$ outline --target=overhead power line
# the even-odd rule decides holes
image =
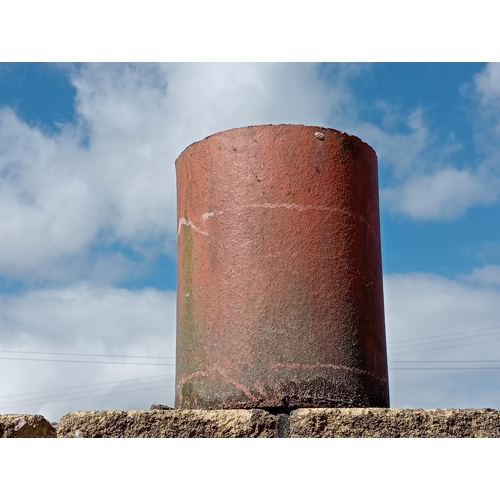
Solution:
[[[498,332],[492,333],[473,336],[474,337],[461,337],[449,339],[441,340],[430,341],[417,343],[412,345],[390,347],[389,350],[400,349],[410,348],[415,347],[422,345],[426,345],[440,343],[444,343],[451,342],[459,340],[468,340],[480,338],[485,337],[496,336],[500,335],[500,331]],[[495,341],[496,339],[491,340]]]
[[[160,366],[175,366],[175,363],[153,363],[131,362],[124,362],[102,361],[76,360],[47,359],[31,358],[2,357],[0,359],[7,360],[26,361],[49,362],[75,363],[96,364],[105,364],[128,365],[137,365]]]
[[[429,365],[430,364],[452,364],[456,365],[473,363],[476,364],[481,363],[483,364],[500,363],[500,360],[434,360],[436,361],[428,360],[393,360],[389,362],[389,369],[392,370],[496,370],[500,369],[500,366],[410,366],[412,367],[404,366],[392,366],[393,363],[418,365],[423,364]]]
[[[87,399],[91,399],[99,397],[107,397],[117,395],[150,390],[169,387],[173,385],[171,384],[167,384],[155,387],[147,388],[136,389],[128,391],[124,391],[108,393],[100,395],[88,396],[79,397],[75,398],[69,398],[60,400],[32,403],[23,404],[12,406],[2,407],[2,409],[11,408],[23,407],[32,406],[39,406],[43,404],[50,404],[69,401]]]
[[[454,370],[452,371],[459,370],[500,370],[500,367],[393,367],[389,370]]]
[[[0,352],[6,353],[29,354],[49,355],[74,356],[100,357],[107,357],[130,358],[137,358],[160,359],[176,359],[172,356],[149,356],[127,355],[105,354],[76,353],[49,352],[35,351],[11,350],[4,350],[0,349]]]
[[[107,382],[103,382],[94,384],[89,384],[62,388],[43,391],[33,391],[35,392],[17,394],[4,396],[0,396],[0,399],[4,398],[8,398],[17,397],[35,394],[39,394],[53,392],[57,392],[83,388],[100,386],[105,385],[116,384],[140,380],[144,380],[156,378],[161,378],[170,377],[170,375],[157,375],[153,376],[143,377],[139,377],[128,379],[124,379]]]
[[[428,349],[419,349],[411,351],[407,351],[398,353],[391,353],[391,356],[399,356],[409,354],[424,352],[432,351],[434,350],[449,349],[457,347],[462,347],[472,345],[495,342],[500,341],[500,338],[496,339],[492,339],[484,341],[472,342],[467,343],[448,346],[437,347]],[[415,347],[417,346],[407,346],[407,348]],[[464,338],[459,340],[465,340]]]
[[[114,388],[102,389],[90,389],[81,391],[66,393],[55,394],[51,396],[46,396],[23,399],[14,399],[0,403],[0,408],[16,406],[13,404],[23,403],[44,404],[48,402],[53,402],[46,399],[69,396],[73,396],[79,394],[83,394],[94,393],[98,391],[109,391],[104,394],[89,394],[88,398],[107,396],[112,396],[119,393],[113,392]],[[166,381],[159,380],[159,381],[133,383],[125,386],[117,387],[121,389],[138,386],[138,385],[142,386],[161,383]],[[160,388],[165,386],[163,385],[157,387]],[[173,380],[171,376],[169,380]],[[147,390],[154,388],[153,387]]]
[[[402,343],[406,342],[419,341],[424,339],[444,337],[447,336],[452,336],[467,333],[474,333],[480,331],[495,329],[500,329],[500,325],[498,326],[494,326],[480,329],[464,331],[445,334],[441,334],[422,337],[414,338],[407,339],[388,342],[388,346],[396,343]]]
[[[430,360],[393,360],[389,363],[500,363],[500,360],[455,360],[457,361],[451,360],[434,360],[436,361]]]

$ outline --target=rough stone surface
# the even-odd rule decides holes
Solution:
[[[0,438],[57,438],[56,430],[43,416],[39,415],[15,414],[6,414],[4,415],[0,415]]]
[[[85,411],[69,413],[63,417],[59,423],[51,425],[42,415],[0,415],[0,438],[24,437],[33,438],[95,438],[99,437],[128,438],[198,437],[219,438],[263,437],[268,438],[426,438],[500,438],[500,410],[484,409],[435,409],[431,410],[415,409],[349,408],[296,409],[289,414],[273,414],[263,410],[178,410],[166,409],[123,411]]]
[[[70,413],[62,417],[57,429],[57,438],[142,438],[203,438],[278,437],[278,420],[276,416],[262,410],[215,410],[211,411],[199,410],[136,410],[132,411],[84,411]]]
[[[171,407],[166,405],[160,404],[156,404],[156,403],[151,405],[150,410],[161,410],[163,411],[168,410],[172,410],[175,409]]]
[[[429,410],[411,409],[353,408],[351,409],[300,409],[292,412],[290,416],[290,437],[305,438],[321,437],[332,438],[485,438],[500,437],[500,411],[489,409],[435,409]]]

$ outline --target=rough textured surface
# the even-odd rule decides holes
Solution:
[[[6,414],[4,415],[0,415],[0,438],[57,438],[56,430],[42,415],[16,414]]]
[[[163,411],[168,410],[172,410],[175,409],[171,407],[163,404],[156,404],[156,403],[151,405],[150,410],[161,410]]]
[[[24,437],[95,438],[100,437],[121,438],[199,437],[214,438],[257,437],[280,438],[447,438],[500,438],[500,410],[482,409],[386,409],[376,408],[346,409],[296,409],[289,414],[272,414],[262,410],[172,410],[168,409],[123,411],[86,411],[69,413],[62,418],[60,422],[52,426],[41,415],[0,415],[0,437]]]
[[[356,409],[299,409],[290,414],[290,437],[307,438],[319,437],[356,438],[474,438],[500,437],[500,411],[488,409],[435,409],[431,410],[413,409],[388,409],[370,408]]]
[[[371,147],[356,137],[333,129],[299,125],[261,125],[223,131],[189,146],[176,161],[178,203],[178,255],[176,407],[186,409],[265,408],[283,410],[304,407],[387,407],[389,403],[383,305],[376,154]]]
[[[167,438],[188,438],[192,437],[201,438],[278,437],[278,418],[262,410],[216,410],[212,411],[194,410],[136,410],[134,411],[86,411],[69,413],[62,418],[57,429],[57,437],[64,438]]]

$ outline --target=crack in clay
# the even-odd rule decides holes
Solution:
[[[209,236],[209,233],[196,227],[192,222],[187,220],[183,217],[179,218],[178,230],[178,234],[179,236],[182,225],[184,225],[188,227],[192,227],[195,231],[205,236]]]
[[[312,368],[330,368],[338,370],[344,370],[352,372],[370,376],[374,378],[383,382],[388,382],[387,378],[376,375],[372,372],[358,368],[344,365],[338,365],[326,363],[327,364],[320,364],[298,363],[278,363],[271,366],[271,370],[275,370],[279,368],[297,368],[301,369]]]
[[[365,218],[360,215],[358,216],[346,210],[327,206],[303,205],[291,203],[264,203],[260,204],[249,204],[238,207],[242,209],[255,208],[260,208],[271,209],[280,208],[291,209],[301,211],[309,211],[311,210],[324,211],[332,213],[341,213],[365,223],[370,231],[375,237],[377,241],[379,241],[379,237]],[[220,215],[226,212],[228,210],[217,210],[203,213],[201,217],[205,222],[210,218]]]

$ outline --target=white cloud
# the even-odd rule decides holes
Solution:
[[[476,75],[475,79],[475,87],[484,106],[493,105],[500,107],[500,63],[488,63],[483,71]]]
[[[175,293],[148,289],[137,291],[81,285],[59,289],[30,291],[20,296],[0,296],[0,328],[2,332],[1,350],[141,356],[175,356]],[[58,420],[62,414],[83,409],[119,409],[148,408],[153,402],[173,405],[173,366],[163,366],[43,362],[1,359],[0,372],[3,382],[0,392],[0,413],[40,413],[52,420]],[[174,363],[171,359],[77,357],[0,352],[1,357],[64,359],[117,362]],[[49,393],[45,391],[69,388],[69,390]],[[121,383],[110,382],[139,379]],[[64,400],[53,404],[46,402]],[[84,390],[93,391],[81,395]],[[105,398],[96,396],[105,394]]]
[[[487,407],[500,408],[496,370],[473,370],[469,368],[495,366],[500,367],[500,363],[472,363],[450,364],[442,361],[487,360],[500,360],[500,290],[451,280],[436,274],[391,274],[384,278],[387,335],[390,372],[391,405],[395,407]],[[397,363],[403,360],[432,361],[436,363]],[[468,368],[464,370],[448,369],[459,366]],[[400,370],[417,366],[420,370]],[[436,367],[447,369],[429,370]]]
[[[487,265],[480,268],[475,268],[471,274],[463,277],[465,281],[478,284],[482,286],[500,286],[500,265]]]
[[[382,198],[389,210],[393,212],[401,212],[413,218],[423,220],[451,220],[464,213],[470,206],[478,204],[490,204],[496,201],[500,190],[500,179],[492,179],[467,170],[458,170],[454,168],[445,168],[428,175],[413,176],[402,185],[391,188],[385,188],[382,192]]]
[[[418,220],[453,220],[467,211],[471,206],[494,204],[500,195],[500,177],[497,172],[500,159],[500,151],[497,145],[500,128],[500,64],[490,63],[473,80],[469,96],[475,107],[470,111],[476,115],[475,136],[479,161],[474,165],[453,165],[449,156],[462,148],[452,135],[447,139],[440,137],[426,124],[423,109],[417,108],[412,111],[406,121],[410,133],[391,132],[392,128],[401,122],[401,115],[393,109],[389,102],[374,103],[385,112],[384,126],[380,128],[372,123],[352,123],[353,131],[372,145],[377,152],[381,164],[391,167],[395,182],[393,186],[384,190],[383,197],[387,208],[394,213],[400,213]]]
[[[186,145],[205,136],[222,130],[240,126],[264,123],[297,123],[327,120],[331,105],[326,101],[330,93],[327,84],[322,84],[316,75],[314,65],[238,64],[219,64],[183,64],[165,68],[170,77],[168,90],[172,105],[173,129],[180,129],[187,140]]]
[[[460,169],[449,165],[448,156],[461,147],[453,138],[441,144],[437,144],[431,139],[433,134],[425,122],[423,110],[417,107],[406,116],[405,124],[409,130],[409,133],[391,132],[401,119],[400,115],[386,103],[377,104],[385,109],[388,116],[386,127],[380,127],[372,123],[364,122],[353,124],[352,130],[375,148],[381,165],[385,168],[390,167],[396,184],[382,191],[382,206],[393,213],[400,213],[418,220],[451,220],[461,215],[470,207],[477,204],[489,204],[495,202],[500,192],[500,179],[496,179],[484,168],[473,171],[469,169]]]
[[[498,166],[500,162],[500,149],[498,146],[498,140],[500,132],[500,63],[488,63],[483,70],[475,76],[473,84],[468,87],[468,90],[472,89],[471,95],[476,98],[477,106],[477,112],[475,118],[475,132],[474,137],[477,149],[485,157],[484,166],[494,175],[498,178]]]
[[[390,127],[386,129],[377,126],[372,123],[362,122],[351,125],[357,135],[372,146],[381,160],[393,169],[394,175],[398,178],[403,178],[416,170],[422,169],[422,154],[429,145],[429,131],[424,121],[423,111],[418,108],[411,111],[404,121],[410,131],[407,134],[398,132],[390,133]],[[399,121],[400,117],[392,110],[390,112],[390,121]]]
[[[88,187],[84,180],[69,169],[59,158],[57,140],[44,136],[39,130],[31,128],[19,120],[9,108],[0,109],[0,215],[2,222],[0,226],[0,236],[3,242],[0,252],[0,270],[33,269],[49,259],[57,258],[62,254],[69,253],[81,248],[95,231],[97,213],[91,202]]]

